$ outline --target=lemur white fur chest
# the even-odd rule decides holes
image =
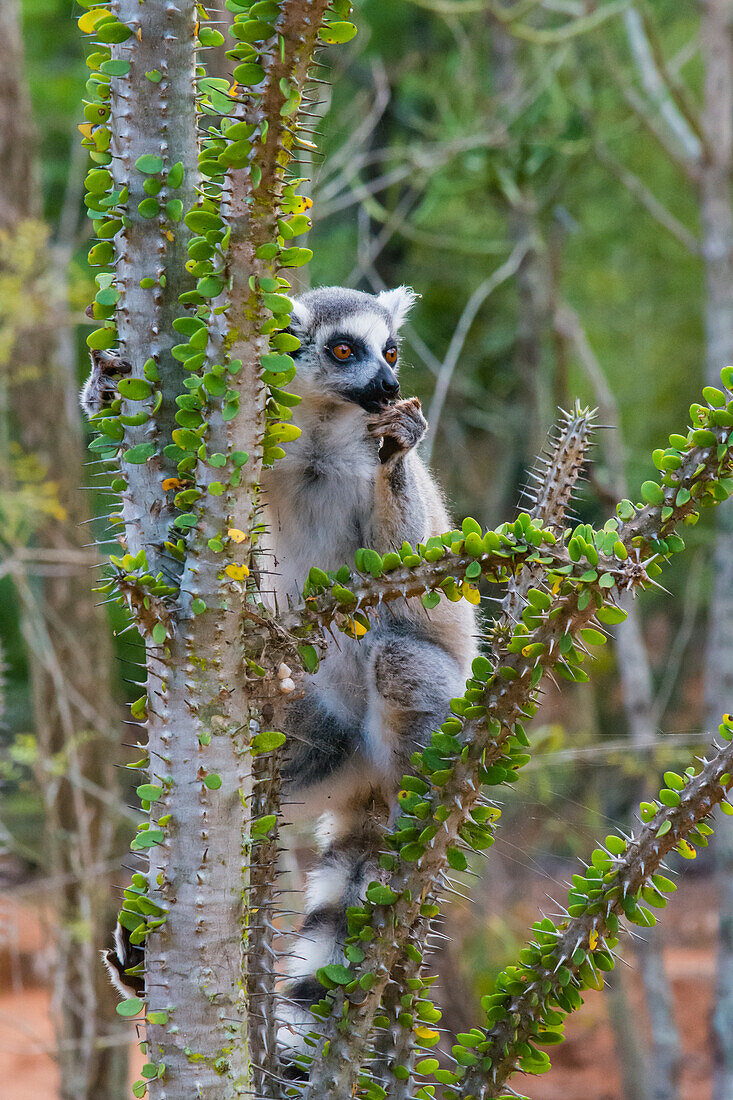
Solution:
[[[296,409],[294,421],[302,430],[301,436],[288,446],[287,457],[264,475],[262,486],[263,520],[266,530],[262,542],[264,568],[273,570],[262,579],[261,592],[270,606],[287,607],[287,597],[296,598],[311,565],[331,570],[353,561],[355,551],[364,544],[368,534],[365,518],[371,515],[379,463],[377,442],[366,434],[366,413],[358,407],[323,401],[316,408]]]

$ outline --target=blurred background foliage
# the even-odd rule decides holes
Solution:
[[[406,282],[420,293],[403,346],[402,393],[420,395],[431,426],[427,447],[457,518],[469,514],[492,526],[512,516],[558,404],[603,405],[593,471],[575,503],[583,521],[602,523],[624,478],[632,488],[651,475],[650,451],[683,426],[704,380],[706,303],[699,194],[688,161],[696,136],[681,99],[668,91],[684,81],[686,97],[699,113],[705,76],[699,48],[700,5],[692,0],[659,0],[645,8],[647,55],[630,4],[579,0],[517,0],[512,19],[496,0],[364,0],[357,8],[358,38],[338,54],[312,109],[317,150],[304,150],[300,175],[312,178],[314,259],[302,278],[314,285],[347,283],[368,291]],[[708,520],[687,532],[688,553],[672,563],[664,582],[676,598],[654,588],[639,601],[659,742],[641,754],[630,752],[624,688],[611,646],[596,661],[592,681],[549,695],[532,731],[535,759],[506,801],[505,822],[471,910],[456,902],[442,979],[455,1026],[522,941],[537,896],[567,876],[567,860],[586,851],[610,821],[622,823],[646,776],[685,756],[705,722],[703,695],[706,619],[712,588],[713,523]],[[95,291],[86,260],[88,223],[82,202],[84,162],[76,131],[88,72],[71,0],[22,0],[27,75],[37,136],[45,223],[0,241],[0,449],[0,544],[8,556],[31,544],[41,516],[65,522],[52,471],[14,440],[6,416],[8,389],[14,385],[12,353],[14,316],[34,310],[35,251],[62,243],[67,252],[65,307],[74,333],[79,385],[87,372],[85,307]],[[9,751],[0,771],[4,843],[30,874],[37,868],[41,804],[33,781],[32,714],[28,656],[12,574],[0,574],[4,712],[0,741]],[[120,705],[139,696],[140,671],[125,663],[113,688]],[[665,57],[665,89],[654,91],[648,55]],[[135,658],[128,637],[116,655]]]

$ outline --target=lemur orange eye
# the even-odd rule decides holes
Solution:
[[[388,347],[384,352],[384,357],[387,363],[391,366],[395,364],[397,360],[398,354],[396,347]]]
[[[350,345],[346,343],[340,343],[331,348],[334,355],[338,360],[343,361],[349,359],[352,354],[352,349]]]

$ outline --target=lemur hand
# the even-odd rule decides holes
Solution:
[[[381,440],[379,456],[381,464],[394,462],[420,443],[428,427],[427,422],[422,414],[420,401],[416,398],[409,398],[388,407],[367,421],[367,428],[370,435]]]

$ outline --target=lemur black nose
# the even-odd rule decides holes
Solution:
[[[381,388],[381,391],[385,398],[392,399],[399,395],[399,383],[397,378],[391,370],[383,368],[380,372],[377,381]]]

